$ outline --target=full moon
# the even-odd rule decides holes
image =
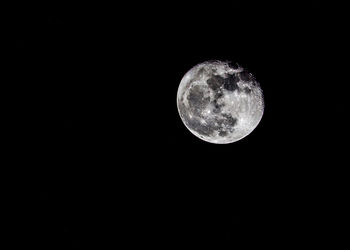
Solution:
[[[251,73],[246,69],[235,63],[219,61],[207,61],[197,65],[192,68],[185,74],[180,83],[177,94],[177,107],[181,118],[186,127],[197,137],[207,142],[218,144],[226,144],[235,142],[249,135],[257,126],[262,118],[264,110],[264,106],[263,93],[259,83]]]

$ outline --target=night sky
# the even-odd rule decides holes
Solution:
[[[34,178],[30,202],[34,208],[33,227],[37,234],[32,239],[36,248],[49,249],[60,245],[62,249],[91,249],[104,248],[137,249],[141,248],[162,249],[252,249],[260,248],[281,249],[320,245],[334,246],[343,233],[337,223],[343,222],[345,178],[345,164],[342,159],[346,149],[342,144],[345,125],[344,74],[342,62],[334,58],[346,56],[341,48],[343,42],[343,16],[337,13],[340,7],[329,6],[319,1],[298,4],[293,2],[269,3],[246,1],[185,3],[160,3],[136,3],[96,6],[92,4],[65,6],[59,3],[38,7],[35,12],[24,12],[13,18],[16,68],[15,80],[16,86],[27,100],[23,108],[23,123],[29,140],[26,144],[30,161],[35,162],[30,173]],[[177,89],[184,74],[196,64],[213,59],[237,62],[254,74],[261,85],[265,99],[265,112],[260,124],[250,135],[233,144],[217,145],[204,142],[190,133],[180,119],[176,104]]]

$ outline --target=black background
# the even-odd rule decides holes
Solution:
[[[134,3],[97,6],[93,4],[36,6],[34,12],[20,12],[9,22],[14,25],[16,75],[16,88],[23,96],[24,104],[21,108],[22,122],[28,154],[26,159],[32,167],[28,173],[33,177],[30,203],[34,209],[33,220],[27,230],[36,232],[33,245],[47,249],[58,246],[64,249],[95,249],[99,247],[174,249],[248,249],[258,247],[281,248],[320,244],[334,246],[342,236],[340,228],[345,210],[342,196],[345,188],[342,137],[345,126],[345,107],[342,61],[334,58],[345,57],[345,52],[339,48],[344,42],[343,17],[338,6],[326,4],[320,1],[271,3],[246,1],[173,3]],[[192,135],[184,126],[177,112],[176,101],[177,88],[184,74],[197,63],[212,59],[235,61],[249,69],[260,82],[265,98],[265,113],[259,125],[246,139],[227,145],[216,145],[204,142]]]

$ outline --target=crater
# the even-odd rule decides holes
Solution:
[[[247,94],[250,94],[252,91],[250,88],[246,87],[242,90]]]

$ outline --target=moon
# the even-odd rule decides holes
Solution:
[[[214,60],[216,61],[207,61],[199,64],[190,69],[183,77],[178,88],[177,97],[177,106],[179,114],[185,126],[197,137],[207,142],[218,144],[226,144],[235,142],[249,135],[258,125],[262,118],[264,111],[264,105],[263,92],[258,82],[250,72],[236,63]]]

